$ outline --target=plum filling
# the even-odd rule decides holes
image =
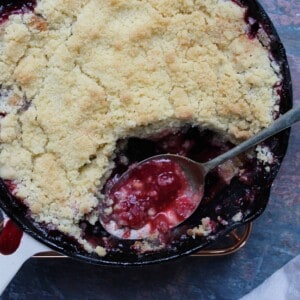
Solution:
[[[0,232],[0,254],[5,255],[9,255],[15,252],[18,248],[20,244],[23,233],[23,231],[17,227],[10,219],[5,225],[3,229]]]
[[[118,227],[125,227],[123,238],[126,238],[130,229],[139,229],[146,225],[150,227],[150,234],[158,231],[163,233],[168,231],[175,224],[181,222],[195,210],[197,202],[189,184],[180,166],[174,162],[166,159],[158,159],[146,163],[133,169],[131,174],[120,183],[113,186],[106,195],[107,199],[103,204],[101,209],[103,222],[107,222],[114,221]]]
[[[18,0],[4,0],[6,1],[1,1],[0,8],[0,24],[4,22],[8,19],[10,15],[15,14],[23,14],[34,10],[37,1],[35,0],[26,0],[22,1]]]

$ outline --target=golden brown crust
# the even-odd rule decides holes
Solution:
[[[11,94],[6,117],[1,119],[1,133],[0,174],[2,178],[14,180],[18,183],[16,194],[25,199],[26,204],[30,207],[36,220],[53,224],[64,232],[80,238],[79,220],[97,206],[98,200],[95,195],[99,182],[113,167],[111,160],[118,139],[131,135],[139,135],[187,122],[221,132],[231,140],[246,139],[271,123],[275,98],[272,87],[279,79],[270,65],[267,51],[257,39],[247,39],[242,8],[229,1],[215,0],[190,1],[186,0],[129,0],[89,0],[50,1],[40,0],[33,14],[11,16],[8,22],[2,25],[0,37],[0,83]],[[30,104],[29,108],[20,112],[22,101]]]

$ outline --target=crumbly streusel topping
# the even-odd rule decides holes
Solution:
[[[93,211],[99,201],[95,195],[104,178],[113,166],[111,159],[116,147],[116,140],[129,136],[139,136],[168,127],[177,126],[186,122],[215,130],[235,141],[246,139],[271,123],[275,98],[272,87],[278,80],[268,57],[268,52],[257,39],[249,39],[245,33],[244,10],[231,1],[217,0],[89,0],[40,0],[34,12],[23,15],[13,15],[0,28],[0,56],[1,110],[7,113],[1,120],[1,131],[0,176],[5,179],[14,180],[17,184],[16,195],[23,198],[37,221],[52,224],[62,231],[80,239],[79,220]]]

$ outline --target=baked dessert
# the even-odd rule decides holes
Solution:
[[[273,60],[268,50],[268,39],[263,29],[245,22],[245,9],[233,1],[217,0],[180,1],[160,0],[109,0],[103,1],[93,0],[45,1],[29,1],[2,18],[0,38],[1,128],[0,177],[6,181],[12,193],[29,208],[31,217],[37,222],[75,238],[87,251],[105,255],[106,251],[101,243],[92,243],[85,235],[86,228],[97,223],[99,206],[105,197],[105,189],[108,179],[116,173],[116,163],[128,167],[128,139],[159,141],[159,148],[165,147],[163,151],[173,152],[171,140],[179,136],[179,152],[187,152],[194,142],[186,143],[182,142],[192,131],[197,138],[205,136],[209,130],[215,134],[206,139],[208,145],[215,145],[224,152],[228,147],[228,142],[236,143],[251,136],[270,124],[277,113],[281,79],[278,66]],[[259,158],[268,163],[272,159],[267,149],[259,148]],[[242,163],[238,162],[230,176],[241,176]]]

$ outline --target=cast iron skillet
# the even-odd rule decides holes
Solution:
[[[0,179],[0,205],[7,215],[26,232],[36,239],[53,249],[67,256],[86,262],[102,265],[143,265],[153,263],[158,263],[188,255],[203,248],[235,228],[257,218],[264,210],[268,202],[272,182],[276,176],[288,145],[289,131],[288,129],[265,142],[271,149],[276,158],[276,162],[272,164],[270,172],[265,172],[263,168],[257,167],[257,175],[254,180],[253,187],[247,187],[235,180],[219,195],[211,203],[202,204],[192,217],[178,227],[169,237],[168,245],[159,251],[139,254],[131,249],[132,241],[112,240],[112,249],[107,256],[103,257],[88,253],[72,238],[66,236],[60,232],[47,230],[45,226],[36,223],[30,217],[27,208],[10,194],[4,182]],[[283,79],[281,92],[280,113],[284,113],[292,107],[292,89],[289,68],[284,48],[276,31],[269,18],[259,3],[255,0],[241,0],[233,2],[248,8],[244,19],[246,20],[250,17],[258,21],[251,25],[251,34],[255,35],[261,25],[271,40],[269,47],[273,57],[279,65]],[[215,232],[206,237],[193,238],[182,233],[187,229],[198,225],[202,217],[209,217],[214,220],[220,215],[231,216],[240,211],[243,213],[243,220],[236,222],[231,221],[227,226],[217,226]],[[249,198],[246,193],[252,191],[255,197]],[[100,229],[98,234],[105,235]]]

